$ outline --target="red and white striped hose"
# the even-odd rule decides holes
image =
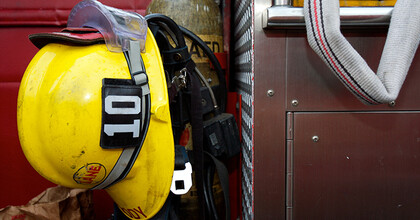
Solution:
[[[304,7],[304,13],[306,25],[308,41],[310,45],[313,49],[333,71],[336,75],[351,92],[360,100],[366,104],[375,104],[388,103],[396,99],[404,81],[418,46],[420,38],[420,0],[398,0],[393,10],[388,34],[378,69],[376,74],[370,68],[365,61],[343,36],[340,29],[339,0],[305,0]]]

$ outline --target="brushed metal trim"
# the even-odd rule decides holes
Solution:
[[[294,118],[293,112],[287,112],[286,115],[286,132],[287,132],[286,136],[287,140],[292,140],[293,138],[293,116]]]
[[[393,7],[340,7],[340,13],[341,25],[346,26],[380,26],[389,25]],[[293,27],[298,28],[303,28],[305,25],[303,10],[303,8],[297,7],[279,5],[275,5],[270,7],[263,11],[262,20],[262,25],[264,29],[277,28],[289,28]]]
[[[283,5],[281,6],[286,5],[291,5],[291,0],[273,0],[273,5]]]
[[[292,220],[293,218],[293,175],[294,177],[293,168],[293,152],[294,140],[287,140],[287,147],[286,145],[287,156],[286,161],[287,159],[286,171],[287,169],[286,176],[286,220]]]

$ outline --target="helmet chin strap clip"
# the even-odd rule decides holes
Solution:
[[[129,64],[130,72],[131,76],[134,81],[135,84],[142,87],[142,94],[145,95],[150,93],[149,87],[148,84],[148,79],[146,74],[146,70],[140,53],[140,42],[131,40],[129,42],[129,49],[127,52],[127,60]]]
[[[103,92],[103,99],[105,110],[103,113],[103,132],[101,132],[101,147],[106,148],[123,148],[121,155],[105,180],[91,189],[103,189],[109,187],[125,178],[130,171],[140,151],[147,133],[150,119],[150,91],[145,67],[141,55],[140,42],[129,40],[129,50],[124,52],[129,68],[131,76],[131,82],[127,85],[127,80],[119,79],[113,80],[114,84],[109,85],[105,84],[110,79],[104,79]],[[137,117],[133,124],[123,124],[119,125],[113,124],[109,125],[104,122],[104,117],[117,117],[120,115],[124,115],[124,111],[129,111],[128,115]],[[126,108],[119,108],[109,107],[112,111],[106,109],[106,107],[118,103],[124,103],[129,102],[133,103],[134,107]],[[129,133],[133,135],[133,140],[129,144],[127,136],[116,137],[121,133],[125,134]],[[108,97],[112,97],[109,105],[107,105],[106,99],[111,99]],[[107,142],[115,146],[105,146]],[[120,81],[125,84],[119,84]],[[135,111],[136,114],[131,114]]]

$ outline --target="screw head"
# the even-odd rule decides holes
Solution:
[[[267,96],[270,97],[274,96],[275,93],[274,90],[271,89],[267,91]]]
[[[291,102],[292,106],[296,107],[296,106],[300,105],[299,104],[298,100],[292,100]]]
[[[319,141],[319,137],[315,135],[315,136],[312,137],[313,142],[318,142]]]
[[[396,102],[394,101],[392,101],[388,103],[389,107],[394,107],[396,104]]]

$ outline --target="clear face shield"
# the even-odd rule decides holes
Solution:
[[[68,27],[89,27],[97,29],[104,37],[108,49],[113,52],[121,52],[129,50],[129,41],[139,41],[141,50],[144,53],[147,30],[147,23],[144,17],[138,14],[125,11],[104,5],[97,1],[93,0],[86,0],[77,4],[72,10],[68,19]]]

